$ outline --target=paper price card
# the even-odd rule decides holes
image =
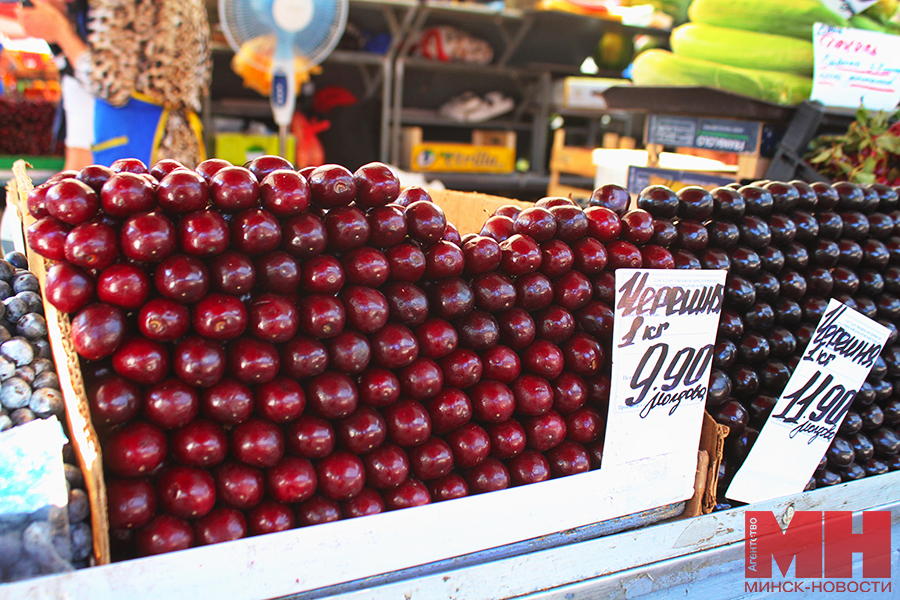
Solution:
[[[876,0],[821,0],[825,5],[833,11],[844,16],[848,19],[854,15],[862,12],[878,1]]]
[[[855,108],[862,106],[870,110],[893,110],[900,100],[900,36],[857,29],[836,27],[816,22],[813,33],[814,55],[814,75],[811,99],[821,101],[825,106]]]
[[[860,387],[864,382],[889,336],[888,329],[832,298],[805,351],[745,461],[735,475],[726,493],[728,499],[750,503],[802,492],[837,432]]]
[[[725,270],[670,270],[618,269],[616,273],[616,301],[613,331],[610,402],[602,465],[607,466],[673,453],[682,455],[695,466],[716,335],[724,294]]]

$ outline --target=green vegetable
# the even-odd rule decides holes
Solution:
[[[893,33],[888,27],[871,18],[870,18],[863,14],[855,14],[849,20],[849,26],[853,28],[884,33]]]
[[[704,24],[800,38],[811,42],[813,25],[818,22],[836,26],[846,27],[848,23],[845,18],[829,9],[819,0],[694,0],[690,5],[688,13],[691,21]]]
[[[810,76],[813,74],[814,62],[813,43],[796,38],[693,23],[688,23],[673,30],[670,41],[673,52],[680,56],[705,60],[722,64],[745,68],[787,72]]]
[[[813,79],[793,74],[773,71],[747,69],[723,65],[704,60],[679,56],[668,51],[652,49],[641,53],[634,61],[632,69],[633,82],[637,85],[654,86],[702,86],[720,89],[752,97],[769,102],[794,105],[810,97]]]

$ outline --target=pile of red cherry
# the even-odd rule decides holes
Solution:
[[[422,187],[401,188],[391,170],[376,162],[352,172],[335,164],[295,171],[284,159],[266,155],[241,167],[213,158],[190,170],[169,159],[148,168],[134,159],[60,174],[28,194],[28,209],[37,220],[26,233],[30,247],[52,261],[45,288],[47,301],[72,316],[72,343],[81,357],[93,422],[102,436],[111,532],[117,558],[152,554],[408,507],[575,474],[599,467],[609,394],[609,354],[617,267],[729,269],[729,277],[707,402],[713,417],[731,427],[720,490],[745,456],[793,368],[830,295],[890,325],[893,336],[814,479],[819,486],[898,468],[900,405],[890,381],[900,375],[896,320],[900,315],[900,223],[896,193],[888,187],[767,182],[715,189],[647,187],[631,211],[628,191],[611,184],[596,189],[586,209],[565,198],[544,198],[531,207],[501,206],[478,233],[461,236]]]
[[[152,554],[455,498],[587,471],[599,467],[609,385],[606,347],[612,326],[612,267],[675,265],[669,252],[648,243],[654,222],[645,210],[626,212],[630,197],[622,187],[598,188],[593,206],[584,210],[565,198],[548,198],[527,209],[504,207],[486,222],[483,234],[461,237],[423,188],[403,189],[387,166],[374,162],[353,172],[334,164],[295,172],[285,160],[267,155],[240,167],[213,158],[190,170],[169,159],[147,168],[136,159],[61,173],[28,194],[28,209],[37,220],[26,232],[30,247],[51,261],[45,288],[46,300],[71,317],[71,340],[81,358],[93,423],[100,433],[105,465],[111,535],[117,558]]]

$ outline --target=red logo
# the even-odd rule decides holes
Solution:
[[[745,515],[745,578],[771,578],[773,560],[784,576],[795,560],[795,578],[853,578],[853,553],[861,553],[863,560],[862,578],[891,578],[891,513],[887,511],[867,511],[862,513],[860,533],[853,533],[853,513],[846,511],[821,512],[815,511],[796,511],[787,528],[783,530],[771,511],[747,511]]]

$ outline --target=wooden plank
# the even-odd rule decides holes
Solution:
[[[487,130],[476,129],[472,131],[471,138],[472,144],[478,146],[500,146],[515,149],[517,136],[515,131]]]
[[[33,599],[56,598],[101,600],[126,597],[130,600],[169,598],[214,598],[220,600],[280,597],[344,583],[560,532],[687,499],[692,493],[694,473],[675,473],[669,456],[460,499],[293,530],[87,569],[61,575],[0,586],[0,599]]]

